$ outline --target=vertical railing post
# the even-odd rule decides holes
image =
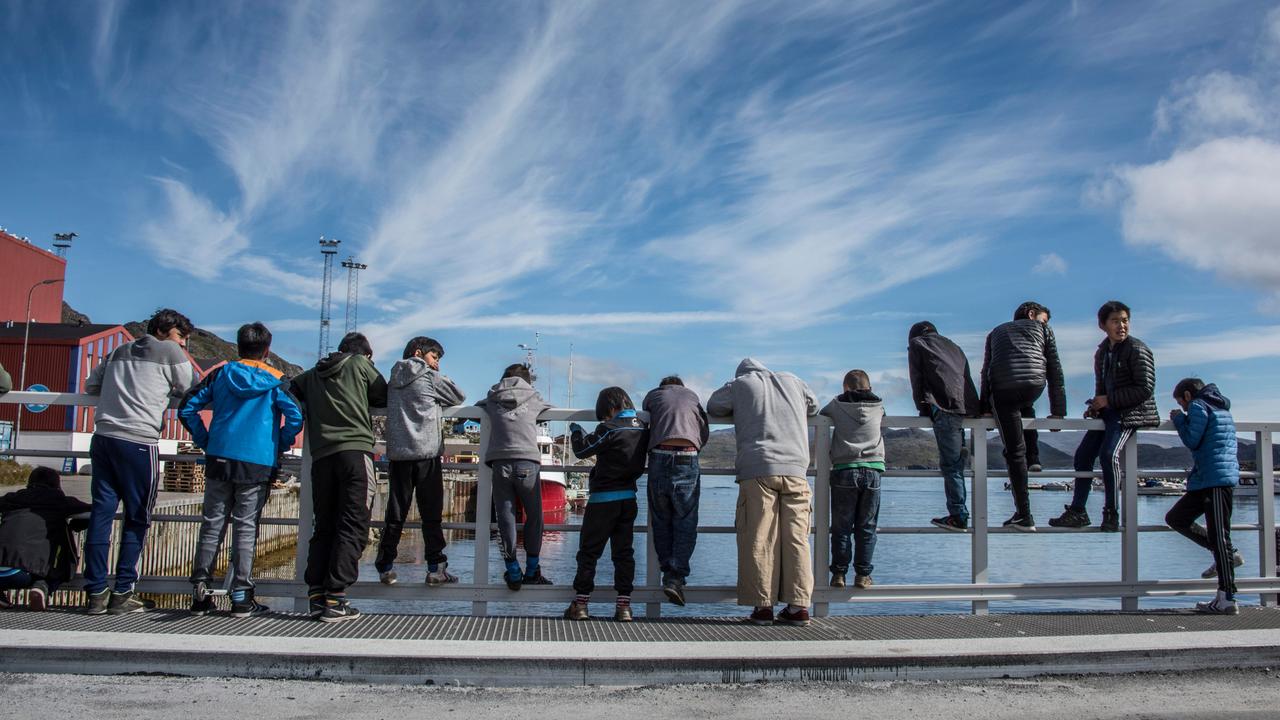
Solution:
[[[297,538],[295,557],[294,582],[304,587],[303,593],[294,596],[294,610],[301,613],[309,611],[305,574],[309,546],[314,526],[311,477],[312,473],[312,458],[309,445],[310,433],[304,433],[299,482]]]
[[[648,530],[645,543],[646,547],[645,586],[650,589],[656,587],[660,584],[660,571],[654,538],[652,512],[652,506],[647,504],[646,521]],[[650,618],[659,618],[661,614],[661,601],[646,602],[645,617]]]
[[[1122,506],[1122,516],[1121,581],[1127,585],[1135,585],[1139,579],[1138,484],[1138,439],[1136,431],[1130,435],[1123,450],[1124,473],[1121,486]],[[1138,611],[1138,595],[1134,592],[1126,592],[1122,599],[1122,611]]]
[[[1263,430],[1256,433],[1256,459],[1258,502],[1259,548],[1260,576],[1264,578],[1275,577],[1276,559],[1275,530],[1274,468],[1271,430]],[[1260,603],[1264,606],[1275,606],[1277,602],[1277,594],[1260,594]]]
[[[813,546],[813,572],[815,588],[826,588],[830,553],[830,481],[831,465],[830,456],[831,434],[831,422],[825,417],[817,415],[814,419],[815,435],[813,457],[815,470],[813,500],[814,531]],[[829,602],[811,602],[814,616],[821,617],[829,613]]]
[[[492,499],[492,472],[486,461],[491,425],[486,419],[481,421],[479,449],[480,462],[477,469],[476,489],[474,493],[476,502],[474,544],[473,585],[479,590],[485,590],[489,584],[489,566],[491,509]],[[472,605],[472,616],[483,616],[487,614],[487,602],[482,600],[473,600]]]
[[[970,454],[972,470],[971,515],[970,519],[972,528],[971,551],[971,583],[976,584],[985,584],[989,582],[989,563],[988,530],[989,524],[988,501],[988,459],[986,431],[986,420],[981,418],[970,423],[972,450]],[[973,600],[972,605],[972,613],[976,615],[988,614],[989,604],[987,600]]]

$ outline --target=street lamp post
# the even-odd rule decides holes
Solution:
[[[26,309],[24,317],[24,336],[20,374],[19,390],[23,392],[26,388],[25,377],[31,320],[31,306],[33,293],[38,287],[64,282],[61,278],[41,280],[32,285],[27,294]],[[19,442],[24,404],[19,402],[12,446],[16,449]]]

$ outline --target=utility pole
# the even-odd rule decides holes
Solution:
[[[330,327],[330,307],[333,261],[341,241],[336,239],[326,240],[322,235],[319,242],[324,262],[319,340],[318,359],[322,359],[329,353]]]
[[[79,235],[74,232],[68,233],[55,233],[53,245],[55,254],[60,258],[66,260],[67,252],[72,243],[73,239]]]
[[[356,262],[355,257],[351,256],[340,264],[348,270],[348,283],[346,307],[346,327],[345,332],[349,333],[357,330],[358,286],[358,272],[368,268],[367,264]]]

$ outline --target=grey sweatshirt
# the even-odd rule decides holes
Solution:
[[[536,444],[538,414],[551,406],[543,400],[534,388],[521,378],[505,378],[490,388],[485,398],[475,404],[486,411],[489,428],[489,442],[484,460],[487,465],[498,460],[520,459],[541,462],[541,454]]]
[[[392,368],[388,385],[387,406],[386,457],[391,461],[418,460],[439,456],[441,447],[441,409],[460,405],[466,397],[452,380],[435,370],[422,358],[412,357],[398,362]]]
[[[821,414],[832,419],[834,427],[830,456],[833,465],[862,462],[885,462],[885,449],[881,429],[881,422],[885,414],[881,399],[869,391],[843,393],[822,409]]]
[[[709,438],[709,429],[707,416],[696,393],[686,387],[678,385],[666,385],[650,391],[643,400],[642,409],[650,414],[650,437],[647,450],[673,439],[681,439],[693,444],[694,448],[701,449]]]
[[[175,342],[146,336],[120,346],[110,353],[91,373],[85,385],[86,393],[100,396],[95,414],[95,434],[145,444],[157,443],[163,427],[163,416],[173,397],[181,397],[195,385],[195,371],[182,347]]]
[[[817,414],[816,397],[810,388],[795,375],[785,372],[774,373],[752,358],[746,358],[738,367],[735,379],[714,392],[707,404],[707,411],[714,416],[733,416],[737,448],[736,467],[738,480],[777,475],[805,477],[809,461],[809,435],[807,418]]]

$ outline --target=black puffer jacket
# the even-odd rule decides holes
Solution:
[[[1109,340],[1105,340],[1099,345],[1094,357],[1095,381],[1095,395],[1106,395],[1109,406],[1121,414],[1122,426],[1128,428],[1155,427],[1161,423],[1154,395],[1155,385],[1155,364],[1152,352],[1142,341],[1128,336],[1124,341],[1112,348]]]
[[[597,456],[597,461],[589,476],[589,492],[594,493],[622,490],[636,491],[636,482],[645,470],[649,433],[647,425],[637,417],[634,410],[625,410],[617,416],[598,425],[593,433],[584,433],[582,427],[571,425],[571,441],[574,454],[581,459]]]
[[[1064,376],[1052,330],[1047,324],[1028,319],[1020,319],[1007,322],[997,327],[987,336],[981,378],[981,403],[984,410],[989,412],[992,394],[996,391],[1041,388],[1047,383],[1050,403],[1050,415],[1065,416],[1067,409]]]
[[[83,529],[87,524],[87,520],[79,519],[68,522],[70,516],[89,512],[92,508],[89,504],[64,494],[60,488],[46,485],[32,485],[0,497],[0,566],[20,568],[36,576],[55,582],[63,582],[70,579],[78,560],[76,546],[70,532],[72,528]]]

